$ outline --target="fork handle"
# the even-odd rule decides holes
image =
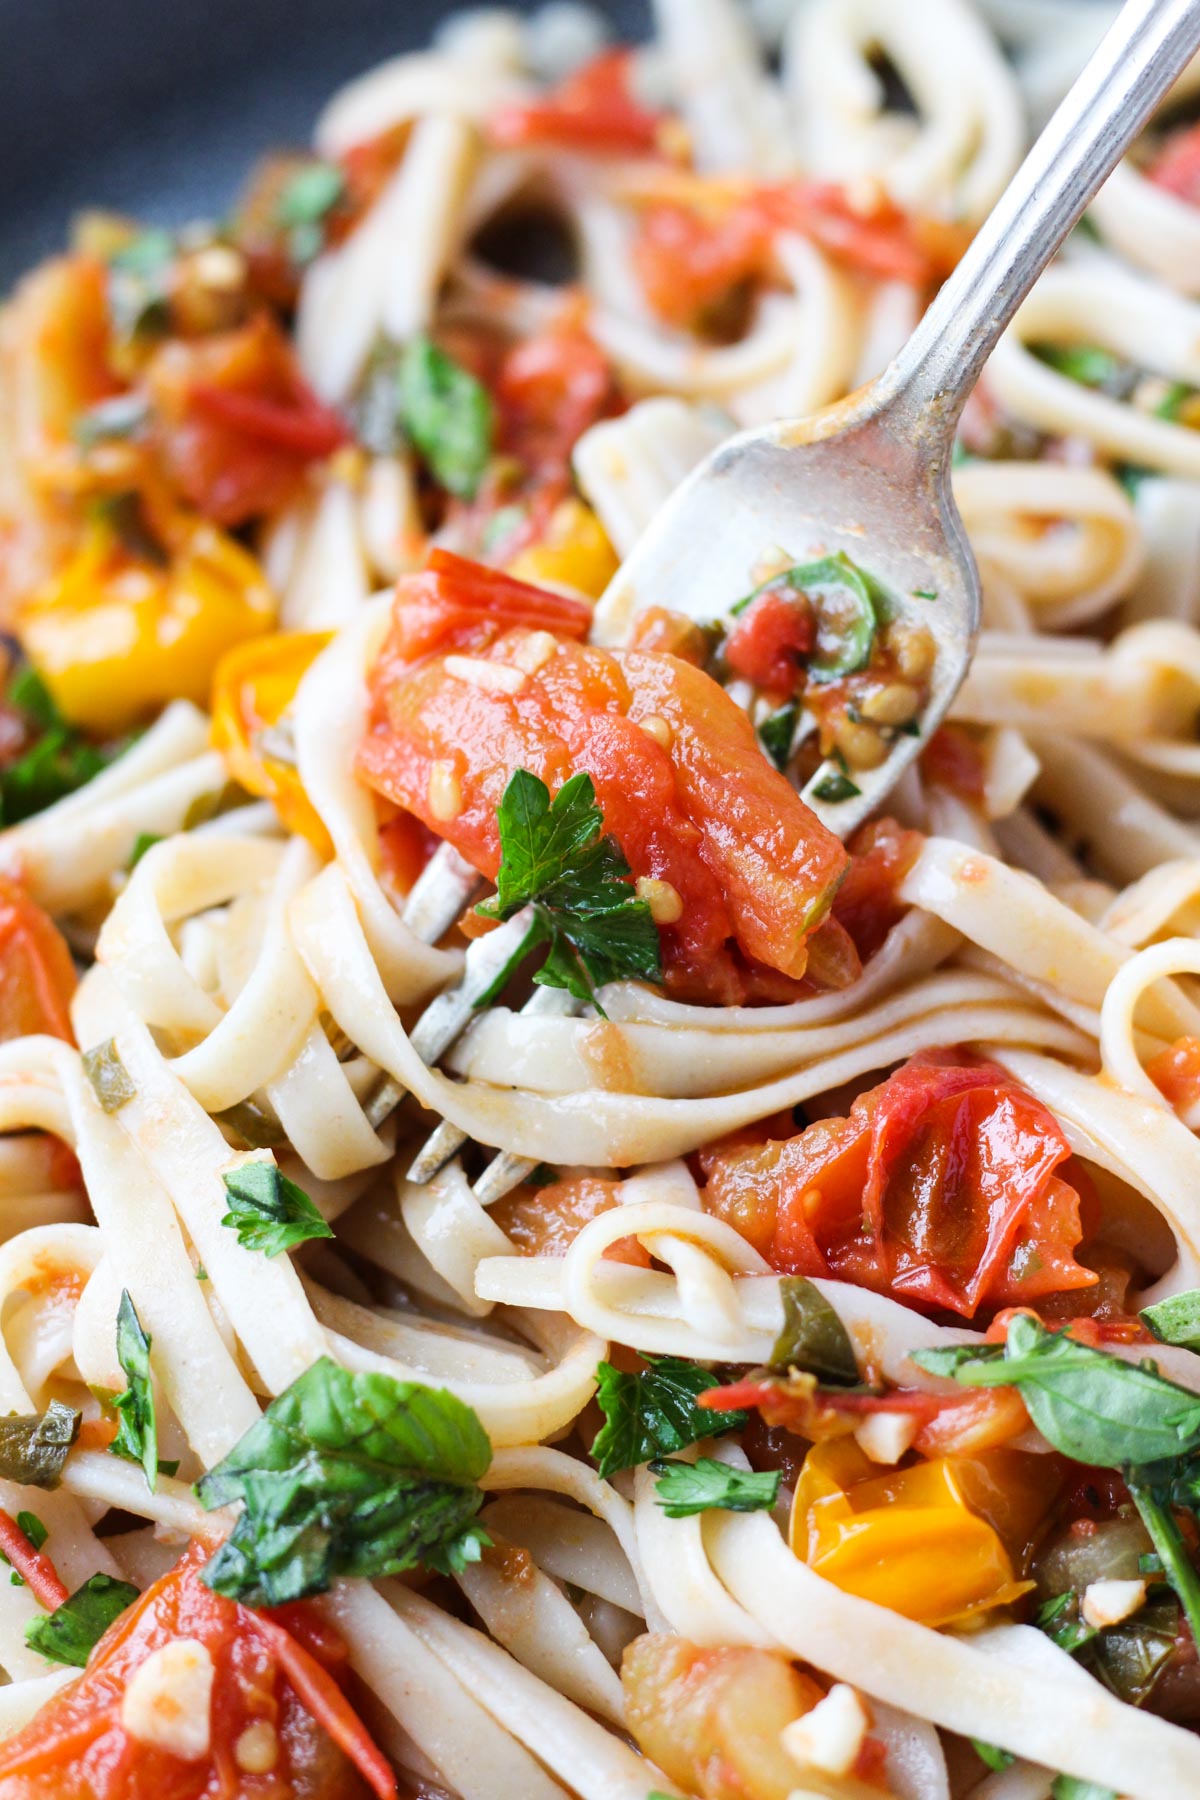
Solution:
[[[887,412],[921,431],[948,440],[966,400],[994,346],[1032,286],[1105,179],[1200,46],[1200,0],[1129,0],[1044,130],[908,342],[879,382]]]

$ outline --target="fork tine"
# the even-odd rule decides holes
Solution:
[[[455,922],[470,901],[486,884],[476,870],[448,843],[442,843],[423,871],[407,897],[401,916],[403,923],[425,942],[436,943]]]
[[[503,1198],[523,1181],[538,1165],[537,1159],[525,1158],[509,1152],[502,1152],[490,1162],[474,1185],[473,1193],[483,1207],[491,1206]]]
[[[425,1142],[407,1171],[407,1180],[418,1185],[423,1185],[433,1179],[458,1152],[468,1140],[469,1134],[444,1119]]]
[[[530,909],[525,909],[497,929],[472,942],[467,949],[463,973],[457,984],[434,998],[420,1016],[409,1035],[412,1046],[427,1065],[435,1064],[474,1016],[479,1003],[518,952],[530,925]]]

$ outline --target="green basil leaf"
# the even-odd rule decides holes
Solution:
[[[758,736],[766,753],[780,772],[786,770],[791,754],[791,748],[799,712],[798,703],[792,702],[769,715],[758,728]]]
[[[872,658],[879,623],[874,583],[842,552],[790,570],[788,579],[813,605],[818,621],[817,647],[806,662],[810,678],[817,683],[833,682],[866,667]]]
[[[590,774],[581,771],[569,779],[552,802],[547,786],[529,771],[519,768],[509,780],[497,812],[501,851],[496,898],[475,908],[483,916],[504,921],[529,905],[535,913],[530,930],[518,951],[476,1005],[486,1005],[499,992],[521,960],[541,942],[551,948],[537,979],[542,985],[560,987],[597,1006],[595,988],[620,979],[661,980],[661,945],[648,905],[635,897],[629,866],[615,841],[603,833],[603,819]]]
[[[158,1469],[156,1413],[150,1361],[151,1338],[143,1329],[128,1291],[123,1289],[117,1317],[117,1352],[120,1365],[129,1385],[124,1392],[114,1396],[112,1404],[119,1416],[119,1431],[109,1447],[110,1453],[141,1464],[150,1490],[155,1491]]]
[[[164,840],[162,834],[151,832],[140,832],[136,838],[126,864],[127,871],[132,872],[148,851]]]
[[[1112,1790],[1097,1784],[1067,1775],[1059,1775],[1052,1784],[1051,1793],[1054,1800],[1119,1800],[1118,1795]]]
[[[734,1468],[714,1458],[701,1457],[694,1462],[654,1458],[649,1465],[652,1472],[659,1477],[656,1486],[657,1503],[669,1518],[687,1518],[715,1508],[743,1513],[770,1509],[776,1502],[782,1477],[780,1470],[750,1471]]]
[[[1000,1772],[1013,1765],[1016,1759],[1011,1753],[996,1746],[972,1737],[970,1741],[976,1753],[989,1769]]]
[[[852,1342],[835,1309],[814,1284],[805,1277],[783,1277],[779,1283],[784,1312],[784,1326],[771,1352],[768,1365],[773,1372],[785,1373],[794,1367],[836,1384],[853,1385],[860,1379]]]
[[[862,790],[842,771],[831,771],[816,784],[811,791],[814,798],[826,804],[837,804],[860,795]]]
[[[399,409],[404,428],[437,481],[453,495],[469,500],[475,497],[490,459],[494,429],[494,411],[487,389],[468,371],[443,352],[428,337],[417,337],[407,346],[400,359],[398,371]]]
[[[82,1414],[54,1399],[43,1414],[23,1415],[13,1414],[0,1418],[0,1478],[20,1484],[49,1490],[58,1486],[68,1453],[78,1434]]]
[[[16,1523],[36,1552],[41,1549],[47,1540],[49,1532],[43,1521],[34,1513],[23,1510],[17,1513]]]
[[[1150,1363],[1135,1365],[1077,1342],[1062,1332],[1050,1332],[1028,1316],[1018,1315],[1010,1324],[1001,1357],[969,1351],[965,1357],[938,1351],[916,1351],[912,1359],[931,1372],[950,1375],[966,1386],[1017,1386],[1041,1434],[1061,1453],[1083,1464],[1116,1469],[1176,1459],[1200,1448],[1200,1396],[1164,1378]]]
[[[749,1416],[745,1411],[718,1412],[697,1406],[697,1397],[715,1386],[712,1372],[702,1366],[676,1357],[645,1358],[647,1369],[628,1375],[605,1361],[597,1368],[597,1401],[606,1418],[590,1449],[604,1478],[621,1469],[639,1466],[658,1455],[673,1453],[708,1437],[743,1428]]]
[[[11,679],[6,697],[8,702],[24,713],[36,727],[42,731],[65,728],[66,724],[43,678],[31,664],[25,664]]]
[[[102,1109],[107,1113],[114,1113],[136,1096],[137,1088],[121,1060],[114,1039],[110,1039],[83,1053],[81,1059],[84,1072]]]
[[[197,1484],[197,1495],[207,1509],[242,1501],[234,1531],[203,1570],[203,1579],[213,1590],[252,1605],[276,1605],[325,1591],[338,1575],[372,1578],[422,1566],[452,1574],[478,1558],[489,1538],[475,1519],[484,1495],[477,1484],[492,1458],[489,1440],[474,1412],[448,1391],[400,1381],[382,1373],[353,1374],[323,1357],[269,1405],[232,1452]]]
[[[274,1162],[252,1161],[223,1174],[223,1180],[231,1207],[220,1222],[237,1233],[238,1241],[243,1248],[262,1251],[269,1259],[310,1239],[332,1238],[335,1234],[303,1189],[282,1174]]]
[[[1200,1290],[1190,1290],[1173,1296],[1141,1311],[1140,1318],[1157,1339],[1167,1344],[1200,1351]]]
[[[29,1647],[50,1660],[78,1668],[86,1667],[91,1652],[110,1625],[141,1595],[134,1585],[97,1572],[52,1613],[28,1623],[24,1634]]]
[[[1030,347],[1038,359],[1057,372],[1080,384],[1117,397],[1126,397],[1137,384],[1138,374],[1134,367],[1102,346],[1084,344],[1068,345],[1042,343]]]

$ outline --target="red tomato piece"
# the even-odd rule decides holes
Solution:
[[[1159,1090],[1172,1106],[1178,1108],[1191,1107],[1200,1097],[1200,1037],[1182,1037],[1147,1062],[1145,1070]]]
[[[516,579],[501,572],[437,548],[430,553],[425,571],[399,580],[388,652],[408,662],[439,648],[486,649],[502,630],[515,627],[550,631],[561,638],[585,639],[591,624],[591,608],[584,603]]]
[[[514,345],[501,357],[494,380],[494,396],[499,416],[500,448],[518,459],[526,470],[549,483],[565,483],[575,443],[592,424],[616,411],[619,403],[614,374],[603,352],[580,325],[566,319],[545,332]]]
[[[902,1299],[972,1317],[981,1306],[1003,1306],[1096,1285],[1097,1275],[1074,1259],[1083,1236],[1079,1193],[1055,1173],[1071,1157],[1070,1145],[1050,1112],[993,1064],[958,1065],[944,1058],[916,1058],[878,1086],[859,1096],[847,1118],[821,1120],[787,1141],[706,1153],[708,1209],[733,1223],[777,1268],[790,1273],[837,1276]]]
[[[0,1744],[0,1789],[7,1800],[357,1800],[372,1790],[382,1800],[396,1800],[396,1779],[339,1688],[334,1672],[345,1665],[345,1647],[315,1611],[303,1603],[261,1615],[209,1591],[198,1575],[211,1550],[197,1544],[110,1627],[101,1639],[80,1678],[56,1694],[25,1728]],[[131,1676],[151,1655],[181,1637],[202,1643],[214,1663],[210,1752],[189,1761],[131,1734],[122,1721],[122,1698]],[[274,1748],[275,1759],[266,1771],[244,1772],[235,1751],[239,1740],[250,1726]]]
[[[1147,170],[1148,179],[1190,205],[1200,205],[1200,123],[1172,133],[1161,151]]]
[[[349,438],[343,423],[312,394],[300,374],[292,349],[279,327],[264,313],[237,330],[192,340],[172,339],[157,352],[148,368],[147,380],[156,415],[156,441],[167,472],[186,498],[204,515],[221,525],[236,526],[285,504],[296,489],[309,462],[329,455]]]
[[[673,657],[634,651],[616,655],[559,638],[554,651],[538,663],[528,632],[481,629],[474,657],[506,667],[500,682],[434,654],[413,668],[404,653],[408,629],[400,616],[373,674],[374,722],[359,751],[359,771],[370,786],[418,817],[493,879],[500,861],[496,810],[514,770],[528,768],[554,792],[577,770],[591,773],[608,830],[617,838],[634,874],[669,882],[681,899],[681,917],[661,930],[669,987],[728,999],[744,998],[747,975],[731,958],[730,938],[742,956],[798,980],[807,968],[806,940],[827,909],[846,854],[762,755],[747,717],[705,673]],[[435,764],[440,764],[437,793],[430,793]]]
[[[545,144],[594,153],[644,153],[656,150],[666,115],[645,109],[633,94],[631,83],[633,51],[619,48],[602,53],[566,79],[557,89],[538,101],[506,107],[493,115],[489,131],[494,142],[507,146]]]
[[[44,1032],[73,1043],[69,1006],[78,981],[68,945],[47,915],[18,883],[0,875],[0,1041]]]
[[[834,900],[833,917],[846,929],[864,963],[874,955],[906,910],[897,897],[897,888],[919,855],[923,842],[923,834],[902,827],[893,819],[884,817],[860,829],[850,842],[850,865]]]
[[[950,273],[965,249],[970,236],[960,228],[909,214],[880,193],[868,209],[852,205],[845,188],[833,183],[795,182],[760,189],[756,201],[766,219],[777,229],[796,231],[809,238],[832,257],[877,278],[902,280],[916,286],[926,286]]]
[[[705,219],[692,207],[672,202],[649,207],[641,218],[632,253],[634,266],[649,304],[664,323],[683,328],[699,326],[741,284],[762,276],[769,261],[773,234],[769,222],[755,209],[741,205],[717,220]]]
[[[977,802],[983,798],[985,777],[982,755],[975,741],[962,727],[952,724],[943,724],[934,734],[920,757],[921,772],[928,782],[948,788],[965,800]]]
[[[803,594],[782,578],[765,588],[736,622],[725,643],[725,658],[731,669],[773,697],[784,700],[795,694],[800,681],[802,659],[810,653],[816,642],[816,628],[812,610]]]
[[[591,1221],[621,1204],[620,1182],[588,1176],[536,1186],[521,1186],[491,1209],[491,1216],[523,1255],[564,1256],[581,1229]],[[617,1240],[604,1253],[605,1259],[648,1269],[651,1257],[634,1236]]]

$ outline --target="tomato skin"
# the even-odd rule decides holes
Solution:
[[[607,827],[619,841],[634,874],[670,882],[683,901],[680,919],[662,931],[667,981],[673,991],[728,1001],[744,998],[751,973],[726,948],[734,938],[741,956],[796,981],[805,975],[808,936],[826,909],[847,856],[762,755],[747,717],[705,673],[674,657],[643,652],[616,654],[560,639],[555,650],[511,692],[464,678],[440,655],[408,667],[390,646],[373,671],[374,722],[359,751],[358,770],[368,784],[436,831],[493,880],[501,855],[495,814],[513,771],[528,768],[554,792],[577,770],[591,773]],[[529,633],[512,632],[489,643],[481,660],[523,668],[533,646]],[[431,800],[430,781],[435,762],[451,770],[459,802],[453,818],[439,817]]]
[[[621,1183],[587,1176],[549,1183],[541,1187],[521,1186],[491,1209],[491,1215],[523,1255],[564,1256],[581,1229],[593,1219],[621,1205]],[[605,1259],[649,1269],[651,1257],[634,1236],[618,1240],[604,1252]]]
[[[790,698],[800,685],[802,660],[814,647],[816,639],[815,620],[804,597],[782,580],[763,591],[737,622],[726,641],[723,654],[731,669],[771,696],[783,700]]]
[[[1183,1036],[1149,1060],[1146,1066],[1146,1072],[1167,1101],[1175,1108],[1192,1106],[1200,1097],[1200,1038]]]
[[[1200,124],[1172,133],[1160,154],[1147,171],[1149,179],[1155,184],[1190,205],[1200,205]]]
[[[1074,1260],[1083,1235],[1079,1194],[1055,1173],[1072,1152],[1052,1114],[991,1064],[957,1065],[946,1059],[915,1059],[855,1101],[848,1118],[822,1120],[785,1142],[710,1152],[703,1160],[709,1177],[704,1200],[709,1209],[735,1225],[778,1269],[796,1274],[836,1276],[910,1302],[973,1316],[980,1307],[1005,1306],[1096,1285],[1097,1274]]]
[[[156,442],[168,475],[185,497],[206,517],[221,525],[239,525],[285,504],[297,489],[309,461],[327,456],[348,438],[339,420],[316,400],[302,379],[292,349],[278,326],[264,313],[238,329],[195,340],[171,339],[154,355],[146,379],[156,415]]]
[[[763,274],[770,255],[771,230],[755,208],[737,207],[720,220],[708,220],[688,206],[668,202],[648,208],[642,217],[632,250],[633,264],[651,308],[666,324],[686,328],[701,325],[739,285]]]
[[[0,1041],[41,1033],[74,1042],[68,1007],[78,981],[68,946],[49,917],[19,884],[0,874]]]
[[[392,629],[384,654],[406,664],[436,649],[487,649],[501,628],[516,626],[553,631],[557,636],[584,639],[591,623],[591,608],[580,602],[527,583],[441,549],[431,551],[425,570],[398,582]]]
[[[894,925],[906,911],[895,890],[916,861],[924,841],[922,833],[906,829],[886,816],[863,827],[850,842],[850,864],[834,902],[833,916],[848,932],[863,963],[869,960],[879,949]]]
[[[547,144],[596,153],[646,153],[656,149],[665,116],[645,110],[634,97],[629,81],[634,53],[626,48],[603,52],[566,79],[556,90],[539,101],[506,107],[493,116],[489,131],[494,142],[507,146]]]
[[[0,1744],[0,1791],[6,1800],[365,1800],[368,1791],[348,1759],[327,1738],[297,1698],[272,1648],[272,1637],[282,1623],[299,1652],[321,1665],[344,1661],[344,1645],[303,1604],[263,1616],[266,1636],[251,1626],[248,1610],[211,1592],[198,1578],[211,1548],[196,1544],[167,1575],[154,1584],[104,1635],[79,1679],[56,1694],[24,1729]],[[177,1637],[195,1638],[207,1648],[215,1666],[212,1706],[212,1755],[189,1762],[131,1737],[121,1723],[121,1699],[129,1677],[154,1650]],[[238,1768],[232,1749],[243,1728],[259,1720],[271,1725],[278,1735],[278,1760],[269,1774],[248,1776]]]
[[[619,409],[615,378],[605,355],[580,325],[567,318],[548,330],[515,345],[502,356],[494,380],[494,396],[499,415],[500,446],[540,479],[559,484],[567,479],[571,454],[580,436],[595,422]]]
[[[929,782],[949,789],[961,798],[970,802],[980,802],[984,796],[985,775],[982,756],[976,743],[962,727],[952,724],[942,724],[933,736],[919,758],[922,776]]]

